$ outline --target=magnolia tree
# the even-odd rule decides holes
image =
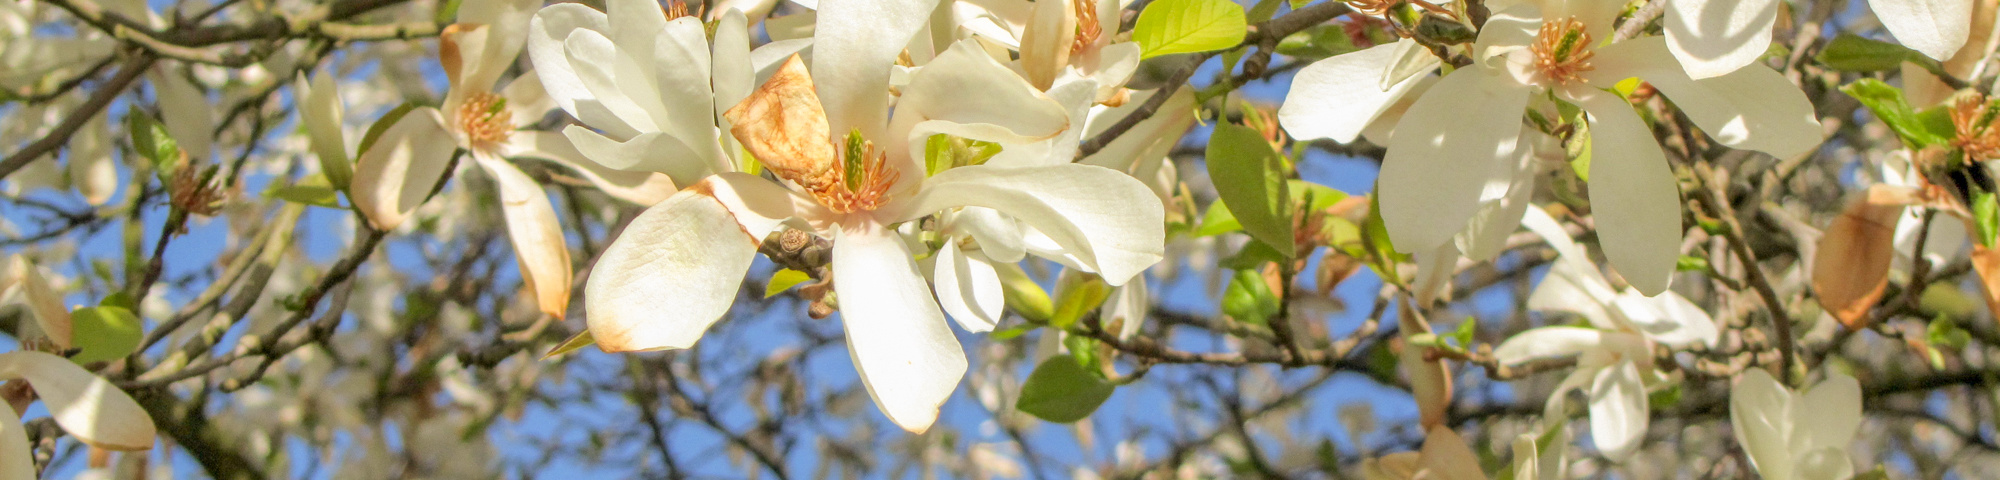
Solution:
[[[1991,99],[2000,0],[714,0],[710,2],[486,0],[0,0],[0,332],[0,478],[778,477],[1563,479],[1574,478],[1979,478],[2000,467],[2000,188],[1986,162],[2000,159],[2000,99]]]

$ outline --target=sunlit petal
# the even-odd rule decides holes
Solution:
[[[452,154],[457,148],[452,135],[446,131],[441,113],[433,108],[419,108],[409,112],[382,133],[367,151],[361,153],[355,167],[355,174],[349,194],[356,207],[377,230],[390,230],[399,226],[408,214],[428,197],[451,162]]]
[[[915,197],[895,202],[884,215],[897,221],[913,220],[944,209],[965,206],[988,207],[1015,218],[1045,234],[1064,249],[1091,264],[1109,284],[1120,285],[1164,257],[1164,209],[1148,187],[1128,175],[1096,166],[1070,164],[1028,168],[962,167],[948,170],[927,180]]]
[[[94,447],[117,450],[146,450],[153,446],[156,429],[147,412],[122,390],[65,358],[37,351],[18,351],[0,354],[0,377],[27,379],[58,424],[79,440]]]
[[[844,227],[835,233],[832,261],[833,276],[851,357],[873,400],[891,420],[909,432],[922,433],[935,421],[941,406],[964,376],[967,365],[962,348],[952,333],[903,242],[891,233],[872,225],[864,225],[852,231]]]
[[[1592,155],[1589,196],[1600,240],[1599,244],[1613,267],[1635,288],[1646,295],[1656,295],[1667,289],[1678,260],[1682,231],[1680,194],[1677,181],[1651,131],[1624,100],[1616,95],[1593,90],[1575,95],[1570,99],[1589,113]]]
[[[1773,0],[1718,1],[1710,0],[1671,0],[1666,3],[1671,10],[1665,16],[1665,38],[1672,52],[1691,77],[1699,79],[1720,76],[1751,64],[1763,55],[1769,48],[1780,2]]]
[[[981,253],[961,251],[956,242],[947,241],[937,254],[934,280],[936,293],[940,306],[967,331],[975,333],[989,332],[996,326],[1004,312],[1004,295],[998,275],[989,261]]]
[[[571,280],[570,260],[563,233],[552,204],[538,183],[504,160],[475,155],[478,165],[497,183],[507,229],[524,282],[534,295],[542,312],[560,319],[568,309]]]
[[[1445,242],[1462,229],[1477,207],[1479,198],[1493,163],[1515,161],[1515,151],[1528,95],[1527,88],[1474,67],[1453,71],[1415,102],[1400,123],[1390,143],[1377,185],[1381,212],[1396,249],[1406,253],[1425,252]]]

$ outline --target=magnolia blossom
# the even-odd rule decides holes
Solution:
[[[1588,397],[1592,437],[1606,457],[1620,462],[1637,448],[1647,428],[1649,412],[1647,389],[1648,379],[1657,375],[1653,369],[1653,344],[1663,344],[1671,347],[1714,346],[1719,331],[1704,310],[1674,292],[1649,297],[1631,288],[1616,292],[1553,218],[1538,209],[1529,209],[1522,223],[1548,241],[1559,253],[1558,259],[1528,300],[1530,309],[1582,315],[1592,327],[1551,326],[1532,329],[1511,337],[1494,350],[1494,357],[1504,364],[1515,365],[1537,360],[1578,356],[1577,369],[1562,381],[1550,397],[1545,418],[1564,418],[1569,389],[1582,389]]]
[[[528,51],[554,103],[585,124],[566,127],[563,133],[592,162],[613,169],[663,173],[683,188],[712,173],[754,171],[734,140],[723,134],[731,126],[722,113],[748,96],[757,78],[769,75],[781,60],[811,45],[810,38],[773,42],[752,51],[744,14],[730,9],[719,14],[712,41],[700,19],[664,10],[657,2],[642,0],[611,0],[604,13],[580,4],[554,4],[535,14],[529,30]]]
[[[64,430],[82,442],[97,448],[134,451],[150,449],[157,431],[146,411],[120,389],[63,357],[33,350],[18,350],[0,354],[0,381],[26,381]],[[35,266],[19,255],[13,255],[0,268],[0,308],[23,303],[49,346],[65,351],[72,347],[70,315],[61,305],[61,300]],[[0,400],[0,479],[36,479],[32,449],[18,414],[32,397]]]
[[[1390,139],[1378,184],[1382,214],[1397,248],[1411,252],[1432,251],[1464,228],[1496,187],[1495,170],[1519,161],[1523,112],[1546,93],[1587,111],[1592,158],[1590,199],[1606,254],[1628,282],[1649,295],[1665,291],[1676,261],[1681,233],[1678,187],[1671,171],[1647,126],[1627,100],[1606,89],[1635,76],[1650,83],[1713,137],[1727,145],[1785,156],[1803,154],[1818,144],[1820,128],[1804,95],[1776,72],[1757,66],[1698,81],[1683,71],[1660,36],[1604,44],[1620,6],[1614,2],[1579,0],[1542,5],[1521,4],[1495,14],[1482,30],[1473,52],[1473,64],[1442,77],[1407,108]],[[1376,99],[1374,117],[1388,103]],[[1381,56],[1395,53],[1370,50],[1361,52]]]
[[[1853,461],[1847,453],[1847,446],[1856,436],[1862,416],[1861,391],[1856,379],[1840,373],[1829,373],[1826,380],[1803,393],[1790,390],[1763,369],[1753,368],[1743,373],[1730,395],[1730,417],[1732,429],[1757,472],[1764,478],[1774,480],[1839,479],[1853,477]]]
[[[965,371],[966,359],[895,225],[962,207],[984,207],[1042,233],[1072,257],[1107,279],[1127,279],[1162,258],[1163,212],[1144,185],[1119,172],[1086,165],[1011,167],[987,165],[958,166],[928,177],[922,146],[934,133],[1008,145],[1039,141],[1060,133],[1070,122],[1063,109],[971,43],[957,43],[931,60],[902,87],[890,117],[889,69],[928,19],[929,1],[872,3],[827,3],[818,11],[812,73],[794,56],[743,102],[725,111],[733,136],[784,183],[727,171],[705,178],[640,215],[605,252],[585,289],[590,332],[602,349],[612,352],[690,347],[729,308],[762,240],[782,226],[808,230],[832,240],[831,279],[853,359],[872,397],[892,421],[913,432],[927,429]],[[573,44],[581,29],[567,34]]]
[[[653,204],[671,191],[671,181],[662,176],[605,169],[585,160],[562,134],[517,130],[535,123],[557,103],[545,93],[540,77],[528,72],[497,91],[493,87],[524,46],[530,14],[539,0],[471,2],[460,10],[459,22],[440,35],[440,59],[451,85],[440,108],[421,107],[410,111],[385,131],[372,147],[359,155],[351,192],[352,201],[376,229],[394,230],[414,208],[425,200],[449,166],[455,151],[462,150],[497,183],[508,232],[524,278],[543,312],[560,318],[567,308],[571,278],[569,253],[552,204],[536,181],[505,160],[510,157],[546,158],[573,169],[611,195],[641,204]],[[306,121],[316,136],[338,135],[338,129],[326,128],[327,119]],[[331,90],[330,82],[315,86],[305,97]],[[315,143],[341,145],[339,138]],[[315,147],[329,155],[333,148]]]

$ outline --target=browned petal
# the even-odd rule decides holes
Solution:
[[[1971,256],[1972,264],[1979,278],[1983,288],[1984,298],[1988,305],[1990,311],[2000,312],[2000,253],[1986,247],[1975,244]]]
[[[1447,410],[1450,404],[1453,388],[1451,375],[1443,360],[1428,354],[1430,349],[1413,346],[1406,341],[1400,354],[1399,365],[1410,378],[1412,395],[1418,406],[1421,425],[1427,429],[1444,424]],[[1430,325],[1416,312],[1414,303],[1405,298],[1399,304],[1399,333],[1405,341],[1412,335],[1430,333]]]
[[[725,112],[725,117],[732,122],[731,134],[760,162],[780,177],[793,181],[810,190],[817,191],[816,186],[828,186],[839,181],[839,170],[828,122],[805,66],[797,55],[793,55],[783,66],[745,100]]]
[[[1870,188],[1866,195],[1851,202],[1825,231],[1815,256],[1812,282],[1817,297],[1823,308],[1849,329],[1868,328],[1869,309],[1879,300],[1885,289],[1890,265],[1894,255],[1895,222],[1910,199],[1907,188],[1878,185]]]
[[[476,26],[471,24],[453,24],[445,27],[439,35],[439,57],[441,65],[448,77],[449,85],[457,85],[461,76],[463,61],[458,43],[458,37]]]

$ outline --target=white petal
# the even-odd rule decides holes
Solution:
[[[558,108],[556,101],[549,95],[538,73],[531,71],[522,74],[508,83],[499,93],[506,101],[506,108],[517,128],[525,128],[539,123],[549,111]]]
[[[451,156],[457,148],[450,133],[445,130],[443,118],[438,110],[431,108],[419,108],[409,112],[382,133],[366,152],[361,153],[356,165],[355,176],[349,192],[357,210],[363,213],[377,230],[391,230],[401,224],[407,214],[426,199],[451,162]]]
[[[1097,52],[1097,63],[1094,73],[1090,76],[1099,86],[1096,101],[1101,102],[1109,100],[1116,94],[1118,89],[1123,88],[1136,72],[1143,53],[1140,46],[1134,42],[1121,42],[1105,46]]]
[[[1493,351],[1494,358],[1503,364],[1516,365],[1535,360],[1555,359],[1577,355],[1584,351],[1600,348],[1606,343],[1603,331],[1581,327],[1551,326],[1526,330],[1509,338]]]
[[[350,161],[341,125],[344,117],[344,109],[337,91],[337,84],[327,70],[321,70],[314,75],[309,83],[302,72],[294,93],[304,98],[298,100],[298,109],[301,122],[307,131],[314,153],[323,159],[344,163]]]
[[[914,198],[893,203],[887,217],[906,222],[948,208],[964,206],[988,207],[1013,217],[1042,232],[1067,251],[1090,264],[1111,285],[1121,285],[1146,268],[1158,262],[1164,255],[1164,210],[1149,188],[1126,174],[1099,167],[1071,164],[1028,168],[961,167],[948,170],[928,179]]]
[[[498,183],[506,226],[524,282],[534,294],[542,312],[560,319],[568,309],[571,280],[570,260],[562,229],[551,202],[538,183],[504,160],[475,155],[478,165]]]
[[[1457,263],[1463,257],[1456,245],[1447,241],[1431,251],[1417,255],[1418,272],[1416,280],[1412,287],[1418,305],[1431,305],[1433,301],[1439,298],[1455,276]]]
[[[603,13],[584,5],[571,3],[561,3],[545,7],[535,15],[531,23],[527,48],[534,66],[549,96],[564,110],[590,126],[610,132],[622,138],[637,134],[635,128],[604,108],[582,79],[567,52],[566,41],[573,32],[580,29],[601,32],[609,31],[608,21]]]
[[[1768,50],[1780,2],[1773,0],[1718,1],[1714,0],[1669,0],[1668,5],[1671,9],[1665,16],[1665,38],[1674,55],[1692,78],[1711,78],[1737,70],[1753,63]]]
[[[1791,429],[1790,398],[1792,394],[1767,372],[1760,368],[1750,368],[1741,374],[1737,383],[1731,390],[1731,422],[1737,441],[1742,446],[1756,470],[1766,478],[1792,478],[1792,457],[1787,440]]]
[[[579,29],[571,32],[564,44],[564,52],[573,71],[590,94],[593,100],[577,99],[575,106],[577,117],[594,127],[622,137],[644,132],[662,130],[664,111],[646,66],[623,54],[609,38],[596,31]]]
[[[0,480],[35,480],[37,476],[32,450],[24,427],[18,415],[7,402],[0,402]]]
[[[732,10],[722,16],[716,28],[711,58],[713,103],[717,125],[723,125],[726,132],[728,126],[723,123],[722,114],[745,99],[755,87],[755,72],[750,61],[751,52],[748,28],[743,14]]]
[[[467,54],[477,52],[477,57],[465,59],[466,65],[460,85],[477,90],[489,90],[497,80],[514,62],[525,42],[531,17],[543,2],[539,0],[491,0],[467,4],[459,11],[458,22],[485,26],[487,31],[480,46],[461,46]]]
[[[1609,330],[1620,330],[1627,327],[1618,323],[1607,308],[1615,297],[1608,285],[1602,283],[1602,279],[1595,276],[1595,268],[1579,272],[1576,262],[1558,262],[1553,265],[1529,298],[1529,308],[1536,311],[1571,313],[1585,318],[1593,327]]]
[[[563,134],[541,131],[516,131],[508,142],[513,151],[511,156],[542,158],[564,166],[590,182],[608,195],[643,206],[650,206],[673,194],[677,189],[670,177],[658,173],[615,170],[603,166],[581,154]]]
[[[691,149],[713,171],[726,171],[734,169],[725,163],[720,145],[715,139],[724,135],[715,128],[717,111],[728,109],[724,106],[718,106],[711,86],[710,51],[706,27],[695,17],[683,17],[669,22],[664,32],[646,32],[657,39],[653,75],[660,91],[659,97],[669,118],[658,123],[665,127]]]
[[[1505,248],[1507,239],[1517,230],[1530,202],[1537,178],[1535,164],[1538,148],[1561,149],[1554,138],[1533,129],[1523,129],[1517,145],[1518,159],[1511,163],[1495,163],[1494,177],[1488,180],[1480,206],[1461,233],[1454,238],[1458,250],[1473,261],[1485,261],[1494,258]],[[1546,142],[1550,147],[1537,147]]]
[[[1097,152],[1083,159],[1082,163],[1101,166],[1127,172],[1147,170],[1147,166],[1162,163],[1166,156],[1195,121],[1193,107],[1195,96],[1192,89],[1183,87],[1174,90],[1155,115],[1143,120]],[[1157,89],[1149,92],[1136,92],[1123,107],[1106,110],[1092,116],[1084,131],[1086,135],[1097,135],[1118,121],[1130,115],[1152,95],[1165,94]]]
[[[1858,382],[1852,377],[1843,374],[1830,372],[1825,380],[1813,387],[1804,394],[1798,411],[1794,412],[1795,436],[1802,435],[1809,447],[1814,449],[1828,447],[1843,451],[1854,440],[1862,418],[1862,393]],[[1796,445],[1800,442],[1795,438],[1792,443]]]
[[[1118,335],[1120,339],[1130,339],[1139,332],[1150,311],[1151,299],[1145,279],[1141,276],[1116,288],[1111,297],[1113,300],[1107,315],[1108,321],[1122,322]]]
[[[108,115],[100,114],[95,116],[80,129],[70,146],[70,150],[65,159],[68,174],[73,187],[93,206],[103,206],[117,192],[120,185],[116,163],[112,156],[112,134],[109,128]]]
[[[945,131],[961,137],[1007,144],[1029,143],[1056,136],[1068,128],[1070,119],[1064,106],[1045,95],[987,55],[970,42],[958,42],[924,67],[903,90],[889,131],[907,141],[889,145],[889,159],[909,158],[904,171],[909,173],[911,164],[920,169],[922,160],[919,148],[931,133]]]
[[[1895,38],[1905,45],[1939,61],[1950,59],[1966,42],[1969,34],[1972,15],[1972,2],[1967,0],[1871,0],[1869,4],[1876,16]]]
[[[1805,452],[1798,460],[1797,466],[1799,478],[1816,479],[1840,479],[1853,478],[1853,462],[1847,452],[1840,448],[1828,447]]]
[[[850,354],[873,400],[894,423],[916,434],[927,430],[935,420],[942,404],[951,395],[968,367],[961,346],[949,328],[902,241],[879,227],[867,224],[852,231],[845,228],[836,231],[831,265]]]
[[[1801,91],[1776,71],[1760,66],[1747,67],[1712,78],[1693,80],[1685,71],[1674,67],[1675,59],[1668,53],[1665,41],[1655,36],[1617,43],[1600,49],[1595,59],[1597,69],[1585,76],[1594,86],[1605,87],[1627,78],[1636,76],[1655,86],[1707,133],[1727,146],[1764,152],[1782,158],[1791,158],[1808,152],[1821,143],[1823,129],[1816,119],[1813,106]]]
[[[187,153],[189,158],[196,161],[204,161],[209,158],[213,141],[214,110],[209,104],[206,94],[191,83],[175,69],[164,68],[156,72],[154,83],[156,99],[160,110],[163,128],[175,139],[179,147]]]
[[[1073,162],[1085,127],[1084,122],[1095,104],[1098,84],[1092,79],[1066,77],[1064,81],[1047,90],[1047,96],[1063,107],[1069,117],[1068,125],[1059,134],[1042,141],[1023,144],[1003,145],[1003,150],[987,161],[986,165],[1005,166],[1036,166]]]
[[[1020,261],[1026,253],[1024,235],[1017,221],[990,208],[974,207],[965,207],[956,212],[946,226],[947,233],[968,235],[978,242],[983,254],[988,258],[998,262],[1011,263]]]
[[[1673,347],[1695,345],[1714,346],[1718,340],[1719,332],[1712,319],[1705,311],[1677,293],[1669,291],[1653,297],[1648,297],[1629,289],[1618,295],[1615,305],[1627,321],[1654,341]]]
[[[584,157],[600,165],[618,170],[661,173],[671,178],[676,185],[689,185],[713,173],[706,165],[697,160],[692,151],[677,139],[663,132],[652,132],[639,135],[622,142],[607,137],[580,126],[570,125],[563,130],[563,134]]]
[[[1592,437],[1599,450],[1608,458],[1615,462],[1622,462],[1643,442],[1650,415],[1647,395],[1636,366],[1632,360],[1625,360],[1599,372],[1588,394]]]
[[[987,259],[981,253],[960,251],[955,241],[947,241],[937,254],[934,278],[936,292],[939,303],[948,314],[970,333],[989,333],[997,324],[1004,313],[1004,295],[998,275]]]
[[[70,311],[64,307],[62,298],[47,281],[37,266],[18,253],[9,257],[4,270],[0,270],[0,307],[9,302],[10,290],[19,293],[18,299],[23,302],[36,321],[34,326],[58,346],[65,349],[72,347],[72,325]]]
[[[1589,197],[1600,240],[1599,244],[1609,261],[1634,288],[1647,295],[1656,295],[1666,290],[1676,267],[1682,235],[1681,206],[1677,182],[1658,143],[1628,103],[1617,95],[1591,90],[1571,100],[1589,113],[1592,155]]]
[[[155,427],[147,412],[125,393],[110,383],[62,357],[34,351],[17,351],[0,355],[0,377],[23,378],[29,382],[59,425],[79,440],[94,447],[117,450],[145,450],[152,447],[156,433]]]
[[[1558,262],[1569,264],[1570,271],[1577,275],[1578,285],[1586,288],[1585,292],[1598,303],[1609,303],[1615,293],[1590,260],[1583,248],[1574,241],[1560,224],[1544,210],[1534,208],[1525,210],[1522,222],[1523,226],[1542,237],[1558,254]]]
[[[742,279],[755,258],[758,243],[748,238],[723,204],[708,195],[687,189],[657,204],[634,219],[600,257],[585,284],[586,319],[591,333],[605,352],[690,348],[708,327],[727,313],[734,301]]]
[[[1300,140],[1327,138],[1343,144],[1352,143],[1366,126],[1415,85],[1422,76],[1414,76],[1394,84],[1386,90],[1377,87],[1382,72],[1394,58],[1399,44],[1385,44],[1315,62],[1300,70],[1278,112],[1279,121],[1291,135]]]
[[[1035,1],[1031,10],[1030,20],[1023,34],[1019,52],[1021,66],[1030,82],[1037,89],[1045,90],[1054,84],[1055,80],[1070,63],[1070,51],[1076,37],[1078,20],[1072,0]]]
[[[865,138],[884,139],[889,102],[888,79],[890,66],[929,19],[937,0],[885,0],[870,2],[829,2],[817,11],[814,36],[816,44],[810,71],[834,136],[841,136],[854,129],[859,129]]]
[[[1513,162],[1528,91],[1522,86],[1474,67],[1452,71],[1416,102],[1398,125],[1382,167],[1377,187],[1382,217],[1397,249],[1406,253],[1425,252],[1452,238],[1478,207],[1478,199],[1494,162]]]

